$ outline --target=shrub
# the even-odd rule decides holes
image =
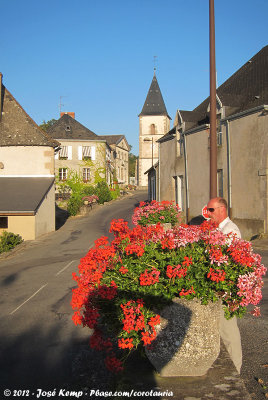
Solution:
[[[20,235],[5,231],[4,231],[0,237],[0,253],[6,252],[15,247],[16,245],[20,244],[23,240],[21,236]]]
[[[74,193],[70,198],[68,202],[67,211],[68,211],[70,215],[74,216],[79,212],[80,208],[81,207],[83,203],[82,199],[83,195],[80,193]]]
[[[114,189],[110,189],[111,198],[114,199],[118,198],[120,195],[120,191],[119,187],[118,187]]]
[[[95,195],[96,189],[95,190],[94,186],[89,185],[85,185],[82,191],[84,196],[88,196]]]
[[[102,204],[105,202],[111,201],[112,200],[112,196],[108,186],[106,182],[102,181],[100,182],[98,182],[95,189],[95,193],[98,197],[99,199],[99,203]]]

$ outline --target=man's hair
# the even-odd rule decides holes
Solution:
[[[227,211],[228,207],[227,202],[224,198],[218,198],[218,203],[219,203],[225,207]]]

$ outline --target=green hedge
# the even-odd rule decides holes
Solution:
[[[106,182],[102,181],[100,182],[98,182],[95,189],[95,193],[98,197],[99,199],[99,203],[102,204],[105,202],[108,202],[112,200],[112,196],[108,186]]]
[[[0,253],[6,252],[13,248],[17,245],[21,243],[23,240],[21,236],[20,235],[5,231],[0,235]]]
[[[76,193],[72,194],[68,202],[67,209],[70,215],[75,216],[79,212],[81,205],[82,207],[83,202],[82,201],[82,197],[85,195],[82,193]]]

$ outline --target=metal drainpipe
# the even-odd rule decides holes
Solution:
[[[185,179],[186,197],[186,222],[188,225],[189,215],[189,203],[188,186],[188,166],[187,151],[186,140],[186,136],[187,135],[183,134],[183,140],[184,152],[185,170]]]
[[[231,170],[231,162],[230,143],[230,131],[229,122],[230,121],[226,120],[226,131],[227,151],[227,163],[228,183],[228,214],[231,219],[232,216],[232,189]]]

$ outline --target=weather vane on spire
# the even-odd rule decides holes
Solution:
[[[154,60],[154,74],[155,76],[156,66],[157,60],[157,56],[153,56]]]

